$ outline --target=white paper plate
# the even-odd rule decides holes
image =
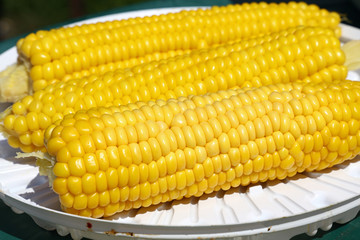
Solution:
[[[32,160],[14,160],[15,150],[9,147],[4,138],[0,138],[0,198],[15,211],[19,213],[24,212],[31,216],[38,225],[48,230],[56,230],[62,236],[69,234],[75,239],[80,239],[84,237],[92,239],[117,239],[121,238],[130,239],[147,239],[151,238],[164,239],[276,239],[288,239],[298,234],[305,233],[312,235],[316,234],[317,229],[329,230],[334,222],[341,223],[348,222],[356,216],[360,209],[360,161],[352,160],[328,170],[317,173],[300,174],[293,178],[282,181],[275,181],[246,188],[237,188],[227,192],[222,191],[211,195],[163,204],[153,207],[121,213],[107,219],[94,219],[76,216],[64,213],[59,210],[59,202],[57,197],[48,186],[47,177],[40,176],[37,168]],[[166,13],[170,11],[178,11],[185,8],[170,8],[121,13],[88,20],[82,22],[93,22]],[[16,61],[16,52],[13,48],[0,55],[0,70]],[[343,41],[354,39],[360,39],[360,30],[343,24]],[[351,72],[348,78],[352,80],[360,80],[359,72]]]

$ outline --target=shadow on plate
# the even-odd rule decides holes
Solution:
[[[145,214],[171,210],[174,207],[178,205],[197,205],[200,201],[205,201],[211,198],[216,200],[216,198],[221,199],[226,195],[239,194],[243,195],[248,193],[252,188],[257,188],[257,187],[262,189],[275,186],[279,184],[285,184],[288,182],[303,179],[309,178],[316,179],[320,177],[324,174],[327,174],[341,169],[345,169],[351,164],[360,161],[358,157],[354,159],[349,160],[339,165],[335,166],[331,168],[320,171],[308,173],[306,172],[298,174],[292,177],[286,178],[282,180],[276,180],[269,181],[262,183],[251,184],[247,186],[242,186],[230,189],[226,191],[222,190],[208,194],[204,194],[203,196],[199,197],[184,198],[180,200],[175,200],[168,202],[141,208],[124,211],[113,216],[104,219],[109,220],[121,221],[129,218],[133,218],[141,214]]]
[[[49,185],[48,178],[45,176],[41,176],[39,173],[36,177],[31,180],[27,186],[29,190],[24,193],[20,194],[21,197],[40,206],[60,211],[60,204],[59,199],[57,194],[55,194]]]
[[[2,140],[0,140],[0,159],[3,159],[7,161],[11,162],[15,164],[25,164],[33,166],[36,166],[36,160],[34,157],[20,158],[16,158],[17,152],[21,152],[20,151],[19,149],[15,149],[9,146],[10,145],[6,142],[8,141],[4,139]]]

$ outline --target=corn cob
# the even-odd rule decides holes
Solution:
[[[186,104],[181,104],[173,99],[163,104],[168,110],[178,112],[168,121],[156,121],[156,117],[145,118],[151,115],[149,108],[142,108],[122,112],[114,107],[81,111],[70,115],[53,126],[47,142],[48,153],[57,159],[52,171],[56,177],[52,185],[54,190],[59,196],[62,207],[67,212],[95,218],[110,216],[118,212],[135,208],[144,207],[185,197],[199,196],[222,189],[227,190],[232,187],[294,176],[298,172],[321,170],[340,163],[357,155],[360,151],[359,137],[360,133],[360,84],[356,82],[343,81],[333,83],[323,82],[318,84],[301,82],[271,85],[262,87],[222,91],[217,96],[226,95],[231,97],[208,102],[209,96],[194,96],[185,100]],[[131,114],[142,118],[125,118]]]
[[[163,15],[92,24],[41,31],[30,35],[18,41],[17,46],[20,61],[28,68],[30,85],[29,94],[55,82],[67,80],[87,75],[90,68],[94,71],[101,65],[107,65],[112,63],[131,59],[133,63],[139,57],[167,52],[171,50],[182,51],[214,46],[232,41],[241,40],[263,35],[296,26],[321,26],[335,30],[340,37],[339,26],[340,18],[337,13],[331,13],[314,5],[292,2],[277,4],[256,3],[237,5],[230,5],[222,7],[212,7],[208,9],[201,9]]]
[[[214,92],[234,87],[259,86],[272,83],[294,81],[300,79],[307,81],[336,80],[346,79],[346,69],[342,65],[344,61],[344,56],[341,50],[339,41],[332,32],[316,28],[301,28],[290,34],[254,46],[250,44],[257,41],[250,40],[248,45],[253,46],[239,51],[235,48],[243,46],[230,44],[227,48],[221,47],[206,51],[201,54],[193,53],[189,55],[176,57],[173,61],[163,62],[150,71],[146,64],[142,70],[136,67],[133,69],[134,74],[128,72],[123,75],[117,75],[105,74],[102,79],[90,78],[96,81],[83,80],[84,85],[68,85],[62,82],[60,87],[50,86],[43,90],[37,92],[32,96],[28,96],[13,105],[4,118],[3,125],[6,132],[11,136],[7,139],[11,146],[16,148],[20,147],[23,152],[32,152],[38,150],[45,151],[43,143],[44,131],[49,125],[67,114],[83,109],[99,106],[106,106],[126,104],[131,102],[176,98],[183,96],[203,94],[207,92]]]
[[[171,13],[159,16],[154,16],[101,23],[56,29],[49,31],[39,31],[38,34],[31,34],[27,37],[19,41],[17,45],[20,55],[30,59],[40,53],[48,53],[48,58],[40,61],[41,62],[59,59],[64,56],[79,52],[84,48],[102,45],[129,39],[140,39],[146,36],[163,35],[168,32],[173,33],[187,31],[195,32],[200,31],[200,36],[193,36],[201,38],[194,39],[190,38],[191,41],[204,39],[207,45],[217,44],[223,41],[241,39],[265,34],[300,25],[307,26],[320,26],[337,29],[340,21],[340,16],[336,13],[330,13],[324,9],[320,9],[314,5],[308,5],[304,3],[298,3],[292,2],[288,4],[276,4],[256,3],[237,5],[231,5],[220,7],[215,6],[205,10],[201,9],[189,11],[182,11],[178,13]],[[63,39],[68,40],[70,46],[65,49],[65,46],[60,43]],[[215,27],[219,27],[228,26],[227,33],[225,33]],[[86,34],[96,38],[94,39],[87,39]],[[239,28],[239,23],[243,25],[243,29]],[[80,43],[85,43],[82,47]]]
[[[120,35],[113,37],[117,40],[138,39],[152,34],[159,35],[169,32],[183,31],[205,28],[223,25],[227,23],[238,23],[247,24],[251,22],[242,32],[243,38],[251,35],[265,33],[269,31],[284,29],[290,26],[306,25],[307,26],[321,26],[336,29],[340,21],[340,16],[336,13],[330,13],[324,9],[320,9],[315,5],[308,5],[304,3],[295,3],[267,4],[263,2],[261,3],[248,3],[224,6],[220,7],[216,6],[206,9],[188,10],[179,12],[140,18],[133,18],[122,20],[115,20],[111,22],[101,22],[93,24],[85,24],[78,26],[55,29],[48,31],[41,30],[36,33],[32,33],[17,43],[20,55],[30,58],[36,53],[43,51],[49,53],[53,59],[57,59],[65,54],[55,54],[51,52],[63,52],[51,48],[63,40],[96,33],[98,42],[93,41],[81,40],[87,43],[90,47],[96,45],[106,43],[112,43],[111,37],[120,29]],[[77,51],[78,44],[69,44],[72,45],[66,52],[70,54]],[[206,33],[207,40],[214,35],[211,33]],[[289,24],[285,21],[290,19]],[[185,22],[187,24],[180,23],[180,21]],[[56,47],[62,49],[61,45]],[[238,29],[235,31],[242,31]]]

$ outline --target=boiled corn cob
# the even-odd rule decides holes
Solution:
[[[252,25],[248,25],[242,30],[234,30],[242,34],[242,39],[257,34],[263,34],[270,31],[284,29],[290,26],[306,25],[307,26],[322,26],[337,29],[340,18],[337,13],[330,13],[324,9],[320,9],[315,5],[308,5],[304,3],[292,3],[268,4],[263,2],[261,3],[248,3],[224,6],[220,7],[216,6],[207,9],[187,10],[176,13],[171,13],[140,18],[133,18],[122,20],[115,20],[111,22],[101,22],[93,24],[85,24],[78,26],[55,29],[48,31],[39,31],[20,40],[17,45],[20,55],[30,59],[35,53],[42,52],[49,53],[51,59],[57,59],[64,55],[76,52],[83,46],[78,46],[76,37],[80,38],[82,35],[98,34],[93,42],[88,39],[80,39],[91,47],[99,44],[112,43],[111,36],[116,40],[138,39],[150,35],[161,35],[167,32],[187,31],[189,30],[210,28],[216,26],[220,26],[229,23],[241,23],[245,25],[251,21]],[[212,33],[206,32],[206,39],[210,43],[222,40],[213,37]],[[56,45],[63,40],[68,40],[71,46],[66,47],[66,51],[62,51],[65,46]],[[119,31],[119,37],[115,34]],[[285,20],[291,19],[288,23]],[[55,49],[50,49],[55,45]]]
[[[17,43],[19,58],[28,69],[31,85],[29,93],[45,88],[49,84],[87,75],[90,67],[95,73],[99,65],[105,65],[129,59],[136,62],[135,59],[146,55],[163,53],[172,50],[188,50],[208,47],[229,42],[263,35],[296,26],[321,26],[335,30],[340,37],[339,26],[340,18],[337,13],[331,13],[314,5],[292,2],[277,4],[256,3],[237,5],[232,5],[171,13],[163,15],[92,24],[42,31],[29,35]]]
[[[37,92],[32,96],[28,96],[13,105],[5,115],[3,122],[4,130],[11,136],[7,139],[11,147],[19,148],[25,152],[32,152],[38,150],[46,151],[43,144],[44,131],[50,124],[60,119],[65,115],[83,109],[100,106],[120,105],[138,101],[146,101],[154,99],[164,99],[177,98],[181,96],[196,95],[237,87],[256,86],[273,83],[294,81],[300,79],[305,81],[340,80],[346,78],[346,69],[342,65],[344,61],[344,55],[340,48],[339,40],[335,37],[333,32],[318,28],[301,28],[292,33],[254,46],[237,51],[236,46],[241,47],[243,46],[230,44],[226,47],[221,47],[206,51],[201,54],[193,53],[184,56],[180,56],[171,61],[163,61],[158,67],[138,73],[136,68],[133,75],[129,72],[118,75],[105,74],[103,78],[95,78],[91,81],[84,80],[84,85],[68,85],[62,82],[58,88],[52,85],[43,90]],[[145,65],[143,69],[150,69]],[[248,42],[257,42],[255,39]]]
[[[183,105],[174,100],[164,103],[168,111],[176,113],[167,121],[158,121],[149,108],[122,111],[116,108],[82,111],[70,115],[53,126],[46,145],[48,153],[57,160],[52,169],[56,177],[52,184],[54,191],[58,194],[63,209],[68,212],[94,218],[106,217],[122,211],[194,196],[198,196],[215,191],[276,179],[283,179],[304,171],[322,170],[356,156],[360,151],[360,82],[342,81],[333,83],[323,82],[318,84],[301,82],[271,85],[254,88],[222,91],[218,95],[226,95],[230,97],[208,102],[209,96],[196,96],[186,99]],[[140,118],[126,118],[131,114]],[[162,114],[166,115],[165,109]]]

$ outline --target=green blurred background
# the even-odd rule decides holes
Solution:
[[[0,40],[4,40],[10,38],[38,29],[43,28],[72,19],[80,18],[86,15],[94,14],[112,9],[118,8],[132,4],[148,1],[148,0],[100,0],[14,0],[0,0]]]
[[[0,42],[11,38],[20,36],[39,29],[46,29],[60,23],[67,22],[87,16],[101,13],[114,12],[130,5],[143,4],[154,2],[161,3],[162,6],[184,5],[195,6],[197,1],[196,0],[159,0],[155,1],[151,0],[0,0]],[[333,11],[337,11],[345,15],[349,24],[360,27],[360,0],[305,0],[306,2],[318,4],[319,6]],[[232,2],[241,3],[245,0],[233,0]],[[287,1],[285,0],[271,0],[274,2]],[[198,1],[202,5],[205,1]],[[151,7],[151,4],[146,5]]]

